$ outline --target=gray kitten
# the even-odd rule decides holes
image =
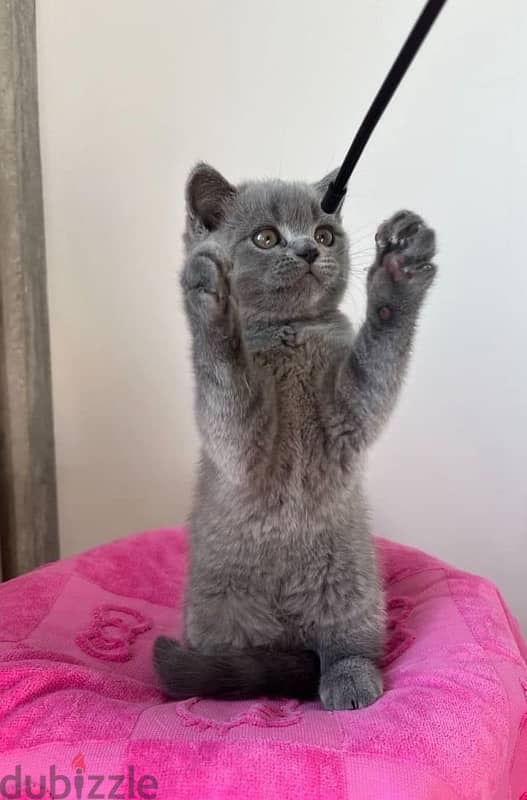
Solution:
[[[347,238],[338,215],[324,214],[319,203],[332,175],[315,185],[277,181],[249,182],[235,187],[209,166],[200,163],[191,173],[187,187],[186,259],[181,280],[193,344],[197,420],[202,441],[201,465],[191,524],[191,562],[185,614],[185,648],[167,637],[157,639],[153,658],[166,692],[176,699],[195,695],[236,698],[269,695],[310,697],[318,695],[327,710],[366,707],[383,693],[379,663],[384,647],[385,617],[363,486],[365,456],[393,408],[406,370],[419,311],[434,277],[435,235],[416,214],[403,210],[381,225],[376,236],[376,257],[368,275],[368,317],[356,335],[338,307],[347,286],[350,264]]]

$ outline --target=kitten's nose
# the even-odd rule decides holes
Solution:
[[[294,249],[295,254],[304,259],[310,266],[319,257],[319,250],[311,240],[306,239],[295,244]]]

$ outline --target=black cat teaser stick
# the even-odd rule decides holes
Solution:
[[[335,179],[328,188],[322,200],[321,206],[325,213],[334,213],[341,203],[346,193],[347,184],[354,169],[369,139],[392,97],[441,10],[447,0],[429,0],[426,4],[378,92],[365,117],[351,145]]]

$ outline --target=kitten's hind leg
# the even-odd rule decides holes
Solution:
[[[315,644],[320,660],[321,678],[319,686],[319,697],[325,709],[332,710],[357,709],[370,705],[382,695],[383,687],[382,676],[379,666],[385,649],[386,627],[384,601],[378,582],[373,553],[369,553],[369,558],[362,558],[360,565],[361,581],[349,568],[340,576],[334,574],[328,583],[333,590],[331,596],[321,597],[321,608],[327,608],[327,615],[321,618]],[[359,547],[356,541],[355,550]]]

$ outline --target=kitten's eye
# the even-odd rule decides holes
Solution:
[[[264,228],[258,231],[253,235],[252,240],[255,245],[261,249],[269,249],[277,245],[280,239],[278,232],[274,228],[268,227],[270,228]]]
[[[332,245],[334,241],[334,232],[330,226],[319,226],[315,232],[315,239],[317,243],[325,247],[328,247]]]

